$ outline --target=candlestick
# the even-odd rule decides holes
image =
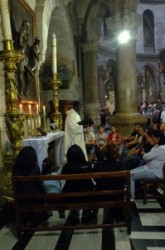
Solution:
[[[39,106],[40,105],[36,104],[36,114],[40,113],[39,112]]]
[[[8,0],[1,0],[0,2],[1,18],[2,25],[3,35],[4,40],[12,40],[11,30],[10,19],[9,13]]]
[[[43,114],[46,114],[46,108],[47,107],[43,106]]]
[[[19,104],[19,109],[22,114],[23,110],[22,104]]]
[[[29,114],[32,114],[31,105],[29,104],[28,108],[29,106]]]
[[[56,36],[57,35],[53,34],[52,39],[52,71],[53,75],[56,74],[57,74],[57,47]]]

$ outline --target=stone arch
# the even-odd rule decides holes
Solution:
[[[45,61],[41,68],[41,76],[42,88],[43,90],[47,90],[51,89],[51,85],[49,85],[51,78],[52,73],[51,72],[52,57],[51,52],[51,42],[53,33],[57,34],[56,35],[57,41],[57,69],[62,79],[62,83],[63,83],[61,88],[64,89],[72,88],[73,86],[73,80],[72,82],[73,75],[76,75],[76,65],[74,64],[75,58],[74,41],[74,37],[72,31],[71,23],[67,12],[67,6],[61,5],[63,4],[54,6],[54,9],[53,9],[49,18],[49,24],[47,30],[46,50],[45,53]]]
[[[51,16],[50,5],[52,10],[55,8],[56,4],[56,2],[52,0],[44,1],[46,0],[36,0],[35,10],[37,23],[36,22],[38,36],[41,38],[40,47],[41,48],[40,63],[42,63],[45,59],[45,55],[47,47],[47,39],[48,29],[50,21]]]
[[[155,88],[156,90],[155,81],[155,67],[151,64],[148,64],[144,65],[145,78],[144,81],[144,97],[143,101],[144,100],[148,103],[150,103],[156,100],[156,93]]]
[[[101,27],[103,20],[107,14],[107,13],[109,10],[108,5],[103,1],[98,2],[94,3],[91,1],[86,12],[85,18],[84,19],[84,23],[82,29],[82,40],[83,42],[94,41],[98,41],[101,31]]]

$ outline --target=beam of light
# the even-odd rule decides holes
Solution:
[[[122,31],[119,35],[118,38],[119,43],[122,44],[126,43],[130,40],[131,36],[130,38],[130,32],[127,30]]]

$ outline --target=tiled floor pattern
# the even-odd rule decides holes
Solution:
[[[31,250],[165,250],[165,213],[158,202],[154,200],[149,201],[146,205],[143,205],[142,200],[137,200],[135,204],[132,207],[132,232],[130,236],[126,234],[126,228],[117,228],[113,230],[106,230],[102,231],[101,229],[95,230],[81,230],[58,232],[53,233],[43,232],[38,232],[28,237],[25,237],[19,240],[14,236],[12,229],[12,225],[6,225],[1,228],[0,233],[0,250],[24,250],[22,249]],[[61,219],[58,218],[58,214],[54,213],[52,217],[49,218],[50,223],[55,220],[59,224]],[[102,217],[103,211],[100,208],[98,216],[99,221]]]

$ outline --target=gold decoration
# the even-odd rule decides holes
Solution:
[[[62,115],[59,111],[59,107],[58,92],[59,87],[61,84],[61,80],[58,79],[56,74],[53,74],[52,80],[51,84],[52,82],[53,96],[53,102],[54,110],[55,110],[53,114],[51,115],[53,122],[56,125],[56,129],[57,131],[61,131],[62,129]]]
[[[22,141],[24,137],[24,120],[25,120],[24,116],[18,109],[18,100],[17,83],[16,76],[17,66],[23,58],[23,54],[21,51],[17,51],[13,49],[13,40],[3,40],[4,50],[0,52],[0,60],[4,63],[5,79],[5,83],[6,105],[7,111],[4,116],[6,125],[7,134],[11,145],[10,144],[11,149],[11,153],[7,152],[4,154],[3,159],[4,164],[1,175],[3,180],[0,185],[2,191],[9,200],[12,196],[12,182],[11,178],[12,174],[12,165],[14,161],[22,146]]]
[[[23,54],[21,51],[17,51],[13,49],[13,41],[5,40],[3,41],[5,50],[1,51],[0,52],[0,60],[4,62],[5,78],[6,92],[5,90],[6,96],[6,101],[7,111],[5,115],[5,119],[9,140],[11,143],[11,148],[13,152],[13,159],[17,155],[20,150],[22,146],[22,141],[24,137],[24,115],[19,112],[18,107],[18,101],[17,82],[16,77],[17,65],[23,58]]]

